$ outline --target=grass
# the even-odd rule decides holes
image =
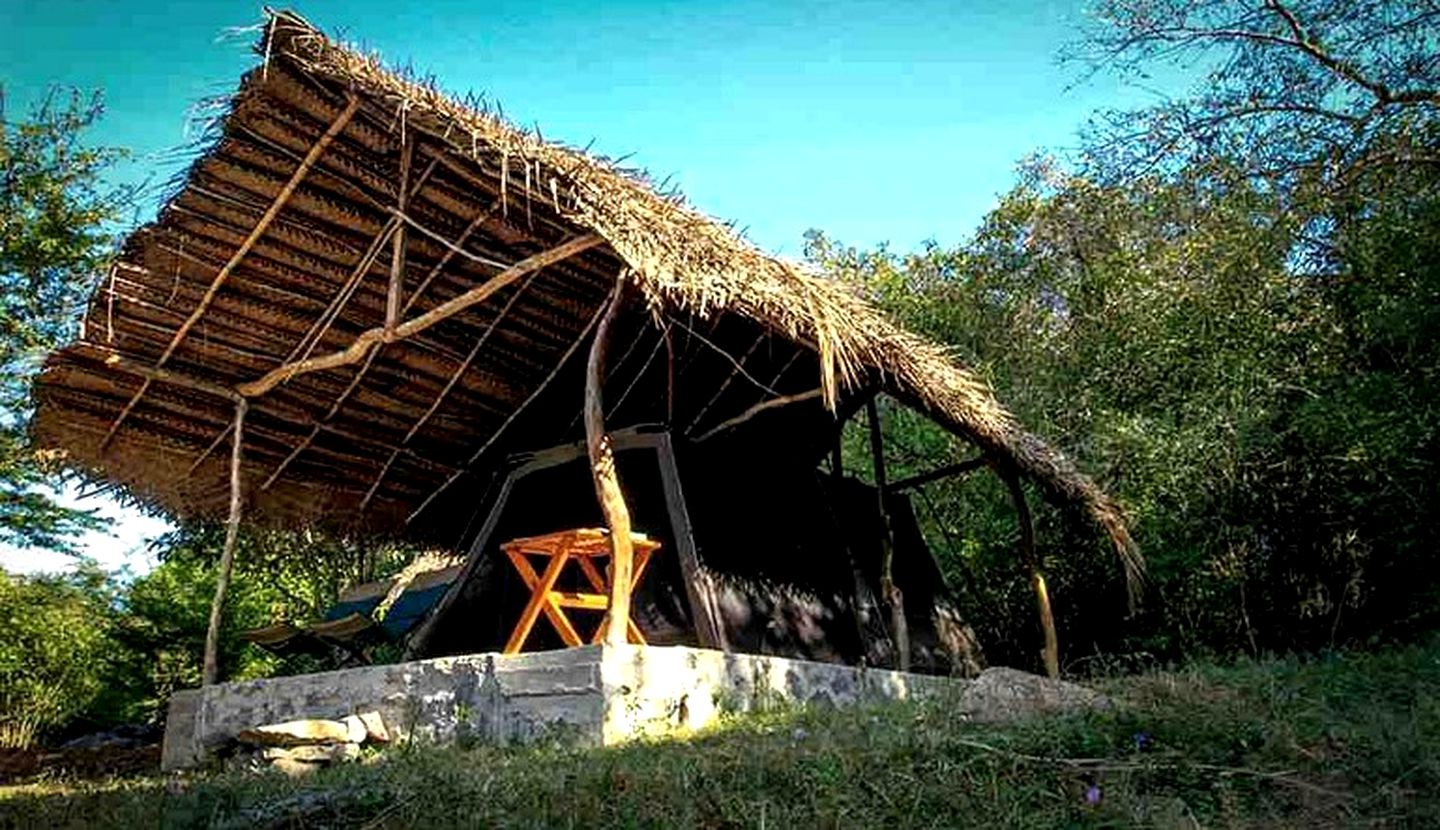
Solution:
[[[966,725],[949,716],[945,700],[838,711],[802,710],[749,715],[687,740],[660,741],[607,749],[404,747],[295,782],[276,775],[215,774],[174,781],[150,777],[91,782],[57,780],[0,790],[0,827],[155,827],[232,826],[313,827],[582,826],[757,828],[917,826],[1093,827],[1126,826],[1440,826],[1440,638],[1422,646],[1301,661],[1289,659],[1134,676],[1100,684],[1122,704],[1113,711],[995,726]]]

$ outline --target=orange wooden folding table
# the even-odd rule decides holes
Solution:
[[[503,651],[504,655],[519,653],[541,613],[545,615],[567,646],[583,646],[584,640],[566,614],[565,609],[581,609],[607,612],[590,639],[594,644],[601,641],[609,621],[609,586],[595,560],[610,557],[609,532],[604,529],[580,528],[508,541],[500,546],[532,593]],[[631,583],[632,592],[643,576],[651,556],[661,545],[643,534],[631,533],[634,556]],[[555,586],[567,564],[574,561],[594,592],[555,591]],[[644,645],[644,637],[632,620],[626,620],[628,641]],[[542,557],[548,560],[538,574],[529,557]]]

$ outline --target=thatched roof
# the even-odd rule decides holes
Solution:
[[[35,435],[42,446],[66,450],[72,463],[115,480],[182,517],[220,514],[226,502],[225,436],[237,387],[252,395],[246,430],[247,515],[273,520],[363,521],[382,530],[443,521],[445,506],[474,508],[468,476],[481,476],[510,450],[547,446],[572,436],[580,399],[576,351],[618,277],[643,301],[620,328],[635,353],[637,402],[660,389],[693,389],[695,421],[743,409],[744,400],[715,399],[738,373],[778,395],[823,389],[806,407],[843,407],[878,384],[1029,478],[1053,501],[1083,509],[1110,536],[1130,571],[1138,573],[1138,558],[1117,506],[1067,459],[1018,425],[985,384],[939,346],[897,326],[849,288],[762,253],[721,224],[656,190],[641,174],[513,126],[482,104],[460,102],[328,38],[293,13],[271,15],[258,48],[263,62],[245,76],[209,146],[154,223],[136,232],[91,301],[80,340],[51,356],[39,381]],[[404,340],[356,346],[356,339],[385,321],[392,235],[398,225],[405,232],[403,320],[434,309],[528,259],[569,243],[578,252],[500,285],[492,295]],[[341,352],[349,346],[365,359],[256,386],[256,380],[300,358]],[[657,324],[667,327],[672,369],[646,374]],[[156,368],[203,382],[182,386],[159,377]],[[431,498],[449,489],[470,494],[447,503]],[[148,380],[126,368],[151,367]]]

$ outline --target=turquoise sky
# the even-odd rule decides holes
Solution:
[[[1037,150],[1062,151],[1075,143],[1075,130],[1096,107],[1146,104],[1153,96],[1100,77],[1072,89],[1080,69],[1058,67],[1055,56],[1084,17],[1080,0],[950,3],[903,0],[888,2],[619,2],[360,2],[310,2],[296,8],[314,23],[436,77],[446,90],[483,92],[515,122],[539,125],[545,136],[595,148],[675,181],[698,208],[744,227],[751,238],[769,251],[797,256],[805,230],[816,227],[847,243],[910,249],[930,238],[949,245],[964,238],[1014,178],[1015,162]],[[162,182],[183,167],[189,112],[199,100],[230,91],[254,57],[248,50],[257,33],[232,30],[259,24],[261,7],[244,2],[112,2],[68,0],[0,0],[0,74],[12,112],[56,84],[104,90],[108,111],[94,139],[134,150],[135,160],[116,173],[127,180]],[[107,561],[117,561],[150,527],[91,545]],[[0,551],[0,562],[15,564],[17,553]]]
[[[1147,96],[1102,79],[1068,90],[1079,70],[1057,66],[1055,52],[1074,32],[1084,12],[1079,0],[1022,0],[1008,3],[854,2],[484,2],[306,3],[297,9],[317,25],[378,50],[390,61],[412,65],[453,91],[476,90],[501,103],[514,122],[539,125],[545,135],[630,158],[662,178],[670,174],[697,206],[720,218],[737,220],[761,246],[780,253],[799,253],[802,233],[813,226],[854,244],[889,243],[904,250],[928,239],[958,242],[1011,183],[1015,163],[1030,151],[1070,146],[1077,126],[1098,106],[1139,103]],[[57,84],[104,89],[109,111],[96,137],[137,151],[125,175],[163,180],[183,163],[165,153],[187,142],[187,115],[198,100],[229,91],[250,62],[254,33],[232,33],[260,21],[260,7],[243,2],[79,2],[75,0],[0,0],[0,72],[13,106]]]

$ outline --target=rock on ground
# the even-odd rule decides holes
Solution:
[[[995,667],[986,670],[968,685],[961,697],[960,708],[964,714],[975,721],[992,722],[1011,720],[1038,714],[1060,714],[1095,709],[1109,708],[1112,704],[1110,700],[1094,690],[1066,681],[1054,680],[1014,669]]]

